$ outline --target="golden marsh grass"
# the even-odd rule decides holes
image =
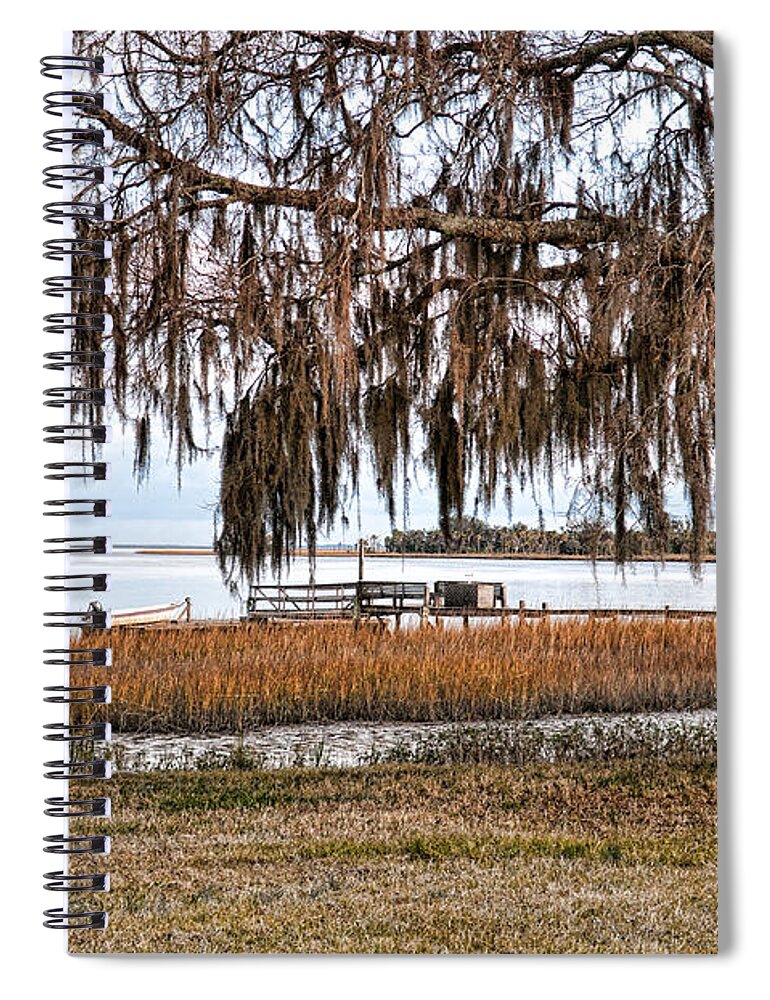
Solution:
[[[237,731],[251,726],[323,720],[445,720],[519,718],[562,713],[650,711],[714,706],[716,697],[716,626],[714,620],[574,620],[457,628],[386,631],[346,623],[311,626],[248,624],[234,628],[113,630],[110,641],[114,653],[112,722],[117,729],[196,732]],[[75,668],[78,682],[88,683],[87,668]],[[105,671],[93,672],[103,683]]]

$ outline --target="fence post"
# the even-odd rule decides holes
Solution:
[[[420,610],[420,627],[423,628],[429,625],[430,588],[429,583],[424,586],[423,604]]]
[[[519,623],[523,622],[525,617],[524,613],[525,607],[525,602],[522,598],[518,603],[518,611]]]

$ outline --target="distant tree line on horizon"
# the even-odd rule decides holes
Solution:
[[[611,529],[601,520],[585,520],[558,530],[548,530],[519,523],[508,525],[490,525],[477,518],[456,518],[451,521],[449,535],[445,536],[439,528],[423,529],[395,530],[384,539],[384,550],[390,552],[416,553],[578,555],[594,557],[613,557],[614,537]],[[688,554],[692,543],[691,526],[685,519],[669,518],[665,553],[669,555]],[[655,557],[661,555],[659,543],[642,530],[630,530],[629,535],[629,550],[631,557]],[[716,532],[710,530],[707,534],[705,550],[707,556],[716,556]]]

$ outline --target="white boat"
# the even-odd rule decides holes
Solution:
[[[189,599],[183,599],[182,601],[173,603],[137,608],[115,610],[111,611],[110,617],[112,626],[148,624],[179,621],[189,618]]]

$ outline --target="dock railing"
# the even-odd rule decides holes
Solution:
[[[462,619],[465,625],[473,618],[530,620],[572,617],[605,619],[659,617],[670,619],[685,619],[715,617],[714,610],[673,608],[668,605],[662,608],[595,607],[587,608],[555,608],[544,602],[538,607],[528,607],[523,600],[511,605],[506,602],[505,589],[496,583],[492,606],[445,606],[442,595],[433,591],[429,583],[400,581],[351,581],[340,583],[299,584],[254,584],[250,588],[247,604],[247,619],[252,620],[344,619],[379,619],[394,617],[398,626],[403,615],[418,615],[423,623],[450,618]]]
[[[357,583],[305,584],[254,584],[250,586],[247,602],[247,614],[249,618],[282,617],[324,617],[335,616],[339,617],[352,616],[356,608],[357,596]]]
[[[250,588],[247,604],[247,615],[250,619],[279,618],[312,618],[335,617],[339,618],[372,617],[421,612],[428,602],[429,588],[426,583],[398,581],[353,581],[342,583],[299,584],[254,584]]]

